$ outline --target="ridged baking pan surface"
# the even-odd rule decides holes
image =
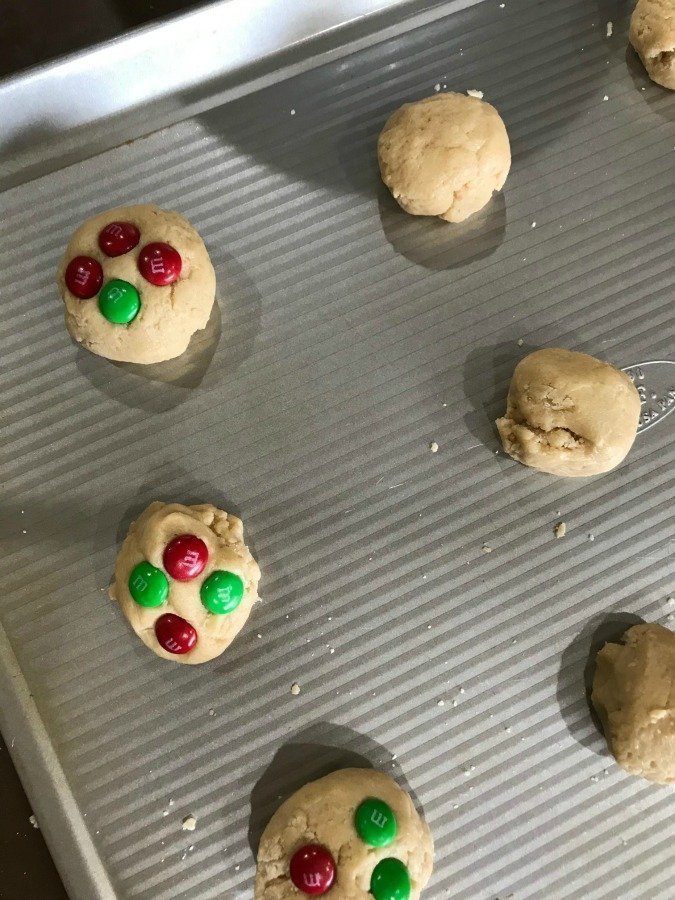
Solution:
[[[66,880],[71,867],[48,823],[58,811],[72,825],[102,895],[129,898],[250,898],[257,838],[282,795],[331,768],[361,760],[390,772],[412,790],[435,835],[437,860],[428,898],[665,898],[673,895],[673,791],[629,777],[614,764],[588,711],[584,680],[593,641],[640,618],[667,624],[672,617],[673,419],[640,434],[625,464],[600,479],[563,480],[527,470],[500,453],[495,428],[515,362],[533,348],[559,345],[591,353],[620,366],[673,357],[674,98],[650,81],[627,48],[627,18],[611,3],[548,3],[485,2],[203,113],[197,117],[5,193],[1,247],[3,472],[0,622],[17,661],[16,674],[62,780],[58,799],[44,804],[45,827]],[[98,210],[144,200],[181,211],[200,229],[216,265],[220,313],[183,360],[149,369],[111,363],[74,347],[64,328],[53,273],[76,224]],[[215,503],[240,515],[262,571],[261,602],[233,646],[214,663],[192,668],[158,660],[133,634],[106,593],[117,550],[131,519],[152,499]],[[379,182],[374,146],[383,121],[399,103],[445,90],[478,89],[502,114],[512,139],[513,165],[504,193],[465,227],[408,217]],[[190,813],[198,820],[194,833],[180,827]]]

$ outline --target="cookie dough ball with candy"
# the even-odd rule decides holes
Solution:
[[[64,303],[66,327],[73,338],[94,353],[112,360],[145,364],[161,362],[181,355],[187,348],[193,334],[207,325],[215,299],[215,273],[205,246],[197,231],[180,215],[148,204],[118,208],[96,215],[78,228],[68,246],[59,267],[57,280]]]
[[[254,900],[287,900],[321,896],[334,900],[417,900],[430,877],[433,864],[433,844],[429,828],[417,812],[409,796],[388,776],[371,769],[343,769],[306,785],[294,794],[278,809],[263,832],[258,853]]]
[[[131,526],[118,555],[110,595],[117,602],[136,633],[149,648],[163,658],[183,663],[202,663],[218,656],[229,646],[246,622],[256,599],[260,570],[244,541],[241,519],[210,505],[187,506],[153,502]]]

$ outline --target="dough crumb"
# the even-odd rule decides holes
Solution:
[[[609,100],[609,98],[607,94],[606,93],[603,97],[603,102]]]
[[[215,716],[215,710],[211,708],[208,711],[209,716]]]
[[[290,115],[293,116],[296,114],[296,110],[294,108],[290,110]]]
[[[561,538],[565,536],[566,532],[566,522],[558,522],[554,527],[554,534],[556,538]]]
[[[468,89],[466,92],[468,96],[474,97],[482,100],[484,95],[482,91],[474,89]]]
[[[440,707],[444,706],[444,701],[445,700],[441,699],[437,701],[437,705]]]
[[[34,829],[38,829],[39,831],[39,825],[36,818],[34,814],[29,815],[29,821]]]
[[[441,90],[441,86],[440,83],[438,83],[434,85],[434,90],[435,92],[439,92]]]
[[[193,831],[195,830],[197,819],[191,814],[182,819],[182,830],[187,831]]]
[[[592,542],[595,540],[595,537],[593,533],[589,533],[588,535],[588,539],[591,543]]]
[[[300,687],[298,683],[294,682],[291,686],[291,694],[295,696],[299,695],[300,691]]]
[[[519,338],[517,341],[517,345],[519,346],[523,346],[524,341],[523,338]]]
[[[481,548],[481,552],[486,553],[490,553],[492,552],[492,548],[488,545],[484,543]]]
[[[431,441],[429,445],[429,449],[430,449],[432,453],[437,453],[439,448],[439,444],[435,441]]]
[[[608,38],[612,36],[613,34],[613,22],[609,20],[606,24],[606,37]]]

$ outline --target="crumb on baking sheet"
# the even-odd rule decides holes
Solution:
[[[195,830],[197,819],[191,814],[183,818],[182,823],[182,829],[185,831],[193,831]]]
[[[38,823],[35,815],[33,814],[32,813],[29,817],[29,821],[34,829],[38,829],[39,831],[39,823]]]
[[[492,549],[487,543],[483,543],[481,550],[482,553],[491,553]]]
[[[300,691],[300,687],[298,683],[294,682],[291,686],[290,690],[292,695],[296,696],[299,695]]]
[[[613,34],[613,22],[609,20],[606,24],[606,37],[610,38]]]
[[[437,453],[439,448],[439,444],[435,441],[431,441],[429,444],[429,448],[432,453]]]
[[[474,89],[468,89],[466,92],[468,96],[474,97],[482,100],[484,95],[482,91]]]
[[[555,525],[553,530],[556,538],[561,538],[565,536],[566,532],[566,523],[561,521]]]

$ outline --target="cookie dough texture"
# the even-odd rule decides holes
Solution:
[[[661,784],[675,784],[675,633],[657,624],[640,624],[630,628],[623,636],[623,644],[608,643],[598,653],[592,691],[592,702],[601,720],[609,748],[619,764],[630,773]]]
[[[675,0],[638,0],[630,21],[629,39],[639,56],[648,74],[653,81],[671,90],[675,90]]]
[[[90,351],[112,360],[144,364],[157,363],[180,356],[187,348],[193,334],[207,325],[214,302],[216,281],[214,270],[202,239],[190,223],[179,214],[148,204],[112,209],[94,216],[79,227],[69,243],[59,267],[57,281],[65,306],[65,324],[72,337]],[[121,279],[135,286],[141,296],[141,308],[135,319],[128,325],[111,324],[100,312],[97,297],[86,300],[79,299],[67,289],[64,276],[69,260],[78,255],[89,256],[101,262],[104,274],[104,285],[112,279]],[[155,286],[146,281],[138,270],[137,260],[142,247],[153,242],[168,243],[178,251],[182,259],[181,276],[170,286]],[[106,256],[98,247],[98,235],[105,226],[114,221],[132,222],[141,232],[139,244],[124,255],[113,258]]]
[[[411,899],[417,900],[430,877],[433,865],[433,842],[428,826],[418,814],[409,796],[389,777],[375,770],[351,768],[340,770],[304,786],[287,800],[275,813],[263,833],[258,852],[254,899],[259,900],[297,900],[306,896],[293,885],[289,876],[289,862],[294,852],[305,843],[320,843],[330,851],[337,865],[336,881],[328,894],[332,900],[373,900],[369,890],[372,871],[382,858],[396,856],[407,866],[412,882]],[[398,827],[396,840],[386,848],[371,848],[361,841],[354,828],[354,813],[364,799],[376,797],[385,801],[395,813]]]
[[[491,105],[477,98],[456,93],[442,93],[416,102],[405,104],[388,119],[378,139],[378,158],[382,179],[402,208],[413,215],[437,216],[449,222],[461,222],[486,205],[495,191],[502,189],[509,171],[511,160],[509,139],[502,119]]]
[[[506,414],[496,422],[504,449],[510,456],[526,465],[555,475],[572,477],[591,476],[606,472],[617,466],[630,450],[636,435],[640,411],[640,396],[627,375],[614,367],[587,354],[556,348],[538,350],[521,360],[515,368],[508,393]]]
[[[244,542],[243,525],[240,519],[208,504],[190,506],[156,501],[150,504],[130,528],[117,557],[113,582],[109,591],[112,599],[117,601],[133,629],[145,644],[158,655],[171,661],[189,664],[202,663],[217,657],[229,646],[246,622],[257,597],[260,569]],[[141,606],[133,600],[128,587],[130,572],[143,559],[163,570],[163,552],[169,541],[182,534],[192,534],[202,539],[208,548],[208,563],[199,577],[186,582],[177,582],[167,575],[170,587],[168,599],[162,606],[151,608]],[[227,570],[239,575],[244,580],[245,592],[239,606],[228,615],[216,615],[208,612],[201,602],[200,585],[216,569]],[[197,630],[198,640],[194,649],[183,656],[166,652],[156,640],[154,626],[157,619],[165,613],[174,613],[188,621]]]

